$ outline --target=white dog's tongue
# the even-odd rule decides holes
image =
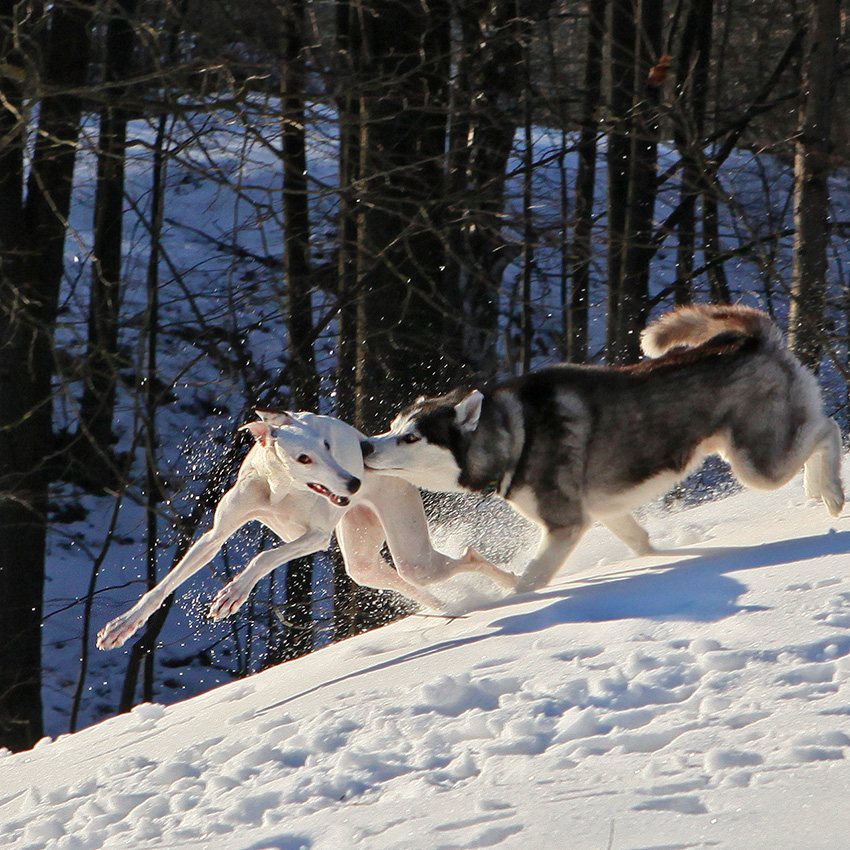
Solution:
[[[311,482],[307,484],[308,487],[319,494],[324,496],[334,504],[341,507],[347,506],[350,502],[349,497],[338,496],[330,491],[328,488],[320,484]]]

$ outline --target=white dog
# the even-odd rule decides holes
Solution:
[[[403,480],[364,471],[360,432],[340,420],[310,413],[258,413],[261,419],[244,426],[257,440],[241,464],[235,485],[222,497],[215,511],[212,527],[199,537],[169,574],[126,612],[108,623],[96,637],[100,649],[118,648],[136,632],[180,584],[212,560],[226,540],[242,526],[255,520],[265,525],[286,543],[256,555],[247,567],[217,594],[208,613],[215,620],[232,615],[245,601],[259,580],[286,562],[327,548],[335,528],[348,575],[361,585],[395,591],[423,605],[442,611],[446,606],[422,587],[464,571],[481,573],[503,587],[513,589],[517,577],[490,564],[470,548],[457,560],[432,548],[419,490]],[[380,550],[385,540],[395,565],[395,570],[383,557]]]

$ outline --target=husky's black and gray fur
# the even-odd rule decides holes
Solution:
[[[742,484],[768,490],[784,486],[804,464],[807,495],[823,501],[834,516],[841,512],[844,502],[840,473],[841,445],[838,425],[825,415],[817,381],[785,347],[780,332],[764,312],[742,306],[702,306],[684,307],[661,318],[644,332],[641,345],[650,359],[629,367],[557,365],[480,390],[460,389],[438,398],[421,398],[396,418],[389,432],[370,439],[365,449],[367,465],[429,489],[498,493],[544,530],[539,550],[522,575],[517,590],[530,590],[548,584],[591,522],[598,519],[639,554],[653,551],[647,534],[629,511],[672,488],[709,454],[722,454]]]

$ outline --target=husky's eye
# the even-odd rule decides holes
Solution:
[[[414,433],[410,433],[400,438],[400,442],[407,444],[413,444],[420,441],[420,437]]]
[[[325,440],[324,443],[325,449],[330,452],[331,448],[329,441]]]
[[[305,454],[300,454],[296,459],[298,463],[304,464],[308,464],[312,463],[312,459],[309,455]]]

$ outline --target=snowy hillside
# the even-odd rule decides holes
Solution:
[[[601,527],[593,529],[554,586],[532,596],[510,598],[452,621],[418,615],[168,708],[147,704],[126,715],[0,760],[0,834],[9,850],[143,848],[426,850],[493,847],[580,850],[684,848],[838,850],[847,846],[850,821],[846,798],[850,741],[850,536],[845,519],[831,520],[822,506],[806,503],[799,480],[775,494],[749,492],[676,513],[649,511],[646,522],[663,555],[635,559]]]

